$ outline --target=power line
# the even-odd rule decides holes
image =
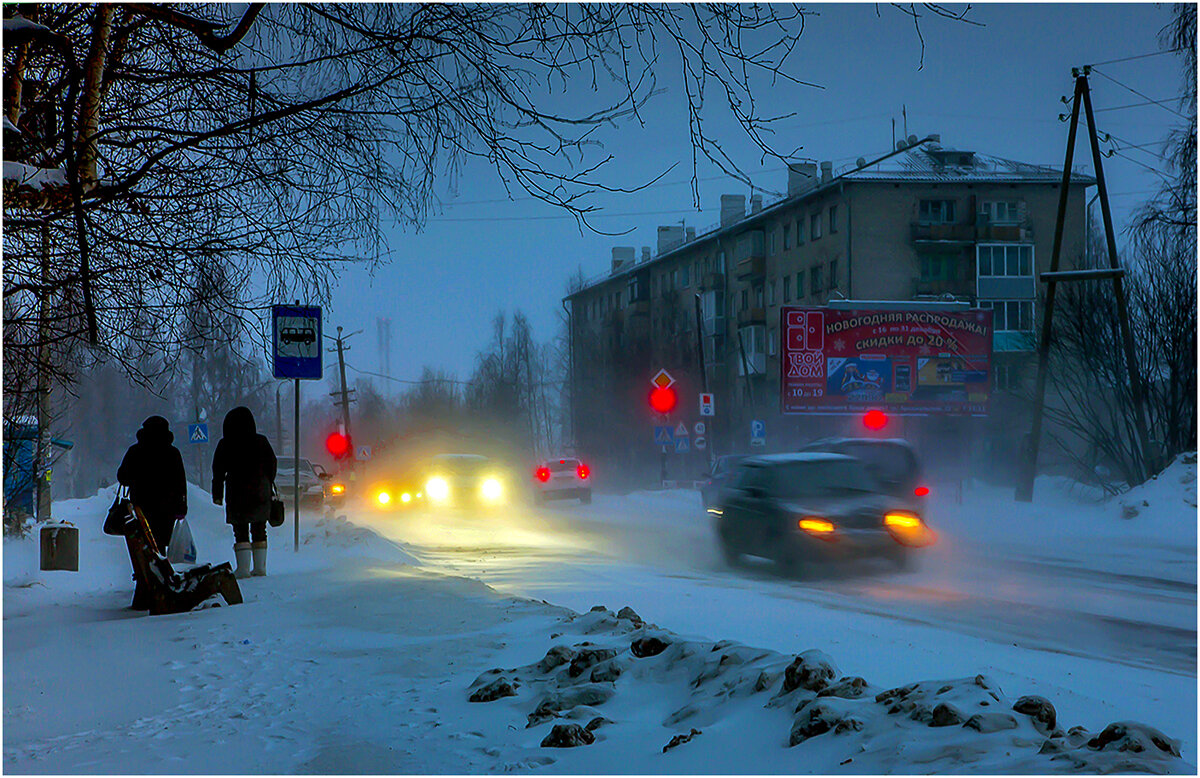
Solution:
[[[1188,118],[1163,102],[1149,97],[1149,96],[1123,83],[1101,71],[1097,68],[1093,67],[1093,71],[1112,82],[1141,97],[1159,106],[1180,118],[1185,120]]]
[[[1114,59],[1095,63],[1088,63],[1088,66],[1094,68],[1100,65],[1105,65],[1118,63],[1158,56],[1170,53],[1175,53],[1183,50],[1182,47],[1164,50]]]
[[[1094,109],[1094,113],[1108,112],[1133,108],[1143,107],[1151,105],[1157,105],[1162,106],[1162,102],[1151,99],[1147,101],[1138,103]]]
[[[555,214],[554,215],[518,216],[455,217],[433,218],[428,221],[445,223],[458,222],[490,222],[531,221],[575,219],[575,214]],[[651,211],[619,213],[605,213],[589,212],[581,214],[580,217],[590,219],[603,218],[690,214],[698,216],[704,213],[704,209],[687,209],[683,210]]]

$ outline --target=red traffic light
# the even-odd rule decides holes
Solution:
[[[326,447],[331,456],[337,459],[345,458],[351,451],[351,442],[348,436],[336,431],[328,436],[325,442]]]
[[[863,423],[866,428],[873,430],[880,430],[884,428],[888,422],[888,416],[883,412],[876,409],[872,409],[865,413],[863,417]]]
[[[653,410],[662,414],[666,414],[674,410],[677,404],[677,395],[674,389],[670,387],[657,387],[651,391],[649,398],[649,403]]]

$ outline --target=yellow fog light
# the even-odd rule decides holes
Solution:
[[[898,529],[915,529],[922,526],[922,522],[918,517],[912,514],[906,513],[894,512],[885,514],[885,525]]]
[[[412,497],[410,493],[404,492],[401,496],[401,500],[403,503],[407,503],[411,501]]]
[[[448,499],[449,495],[449,486],[445,479],[438,477],[433,477],[427,482],[425,490],[431,500],[436,501],[444,501]]]
[[[384,491],[380,491],[376,498],[380,505],[385,505],[389,504],[391,500],[391,496],[388,492]]]
[[[834,532],[834,525],[830,522],[826,520],[813,517],[805,517],[799,521],[799,528],[810,533],[820,535],[826,535]]]
[[[484,480],[481,486],[481,493],[485,499],[494,501],[501,498],[503,490],[501,483],[496,478],[489,478]]]
[[[340,484],[335,484],[331,486],[331,492],[334,494],[342,494],[345,489],[344,485]]]

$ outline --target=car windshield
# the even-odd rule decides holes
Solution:
[[[724,474],[736,468],[744,459],[744,457],[736,456],[724,456],[718,458],[714,464],[713,469],[713,474]]]
[[[548,468],[553,472],[571,471],[576,469],[579,464],[578,460],[572,459],[567,459],[563,460],[553,460],[548,463]]]
[[[806,497],[820,497],[851,493],[869,493],[877,490],[876,484],[860,462],[848,459],[785,463],[770,468],[771,492],[780,499],[792,499]]]
[[[281,473],[292,473],[294,469],[295,460],[288,458],[280,459],[277,470]],[[305,459],[299,459],[299,470],[301,474],[309,473],[313,473],[313,468],[311,463]]]
[[[464,455],[465,456],[438,456],[433,459],[433,468],[460,475],[470,475],[478,473],[483,469],[488,466],[489,462],[485,457]]]
[[[905,485],[917,479],[917,466],[913,452],[903,445],[878,443],[865,442],[848,442],[839,446],[839,451],[863,461],[878,481],[888,485]]]

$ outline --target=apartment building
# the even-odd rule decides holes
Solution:
[[[694,396],[706,385],[719,399],[714,438],[720,454],[747,448],[741,430],[751,418],[767,420],[784,444],[837,430],[837,424],[803,417],[779,417],[779,308],[785,305],[822,305],[831,300],[959,300],[994,311],[993,389],[991,434],[1015,436],[1021,409],[1013,394],[1033,378],[1039,272],[1049,269],[1063,171],[942,145],[937,135],[920,141],[911,138],[885,159],[858,162],[836,175],[830,162],[798,164],[786,170],[786,196],[765,206],[760,196],[722,195],[720,224],[701,233],[681,225],[659,227],[657,250],[614,247],[610,271],[568,294],[572,326],[572,417],[578,446],[624,460],[645,455],[644,391],[657,368],[664,367],[680,380],[681,419],[695,417]],[[1061,259],[1063,270],[1083,261],[1085,241],[1085,190],[1095,179],[1075,172],[1070,177]],[[998,441],[999,450],[1010,450],[1015,440]],[[702,343],[705,374],[701,375],[698,343]]]

